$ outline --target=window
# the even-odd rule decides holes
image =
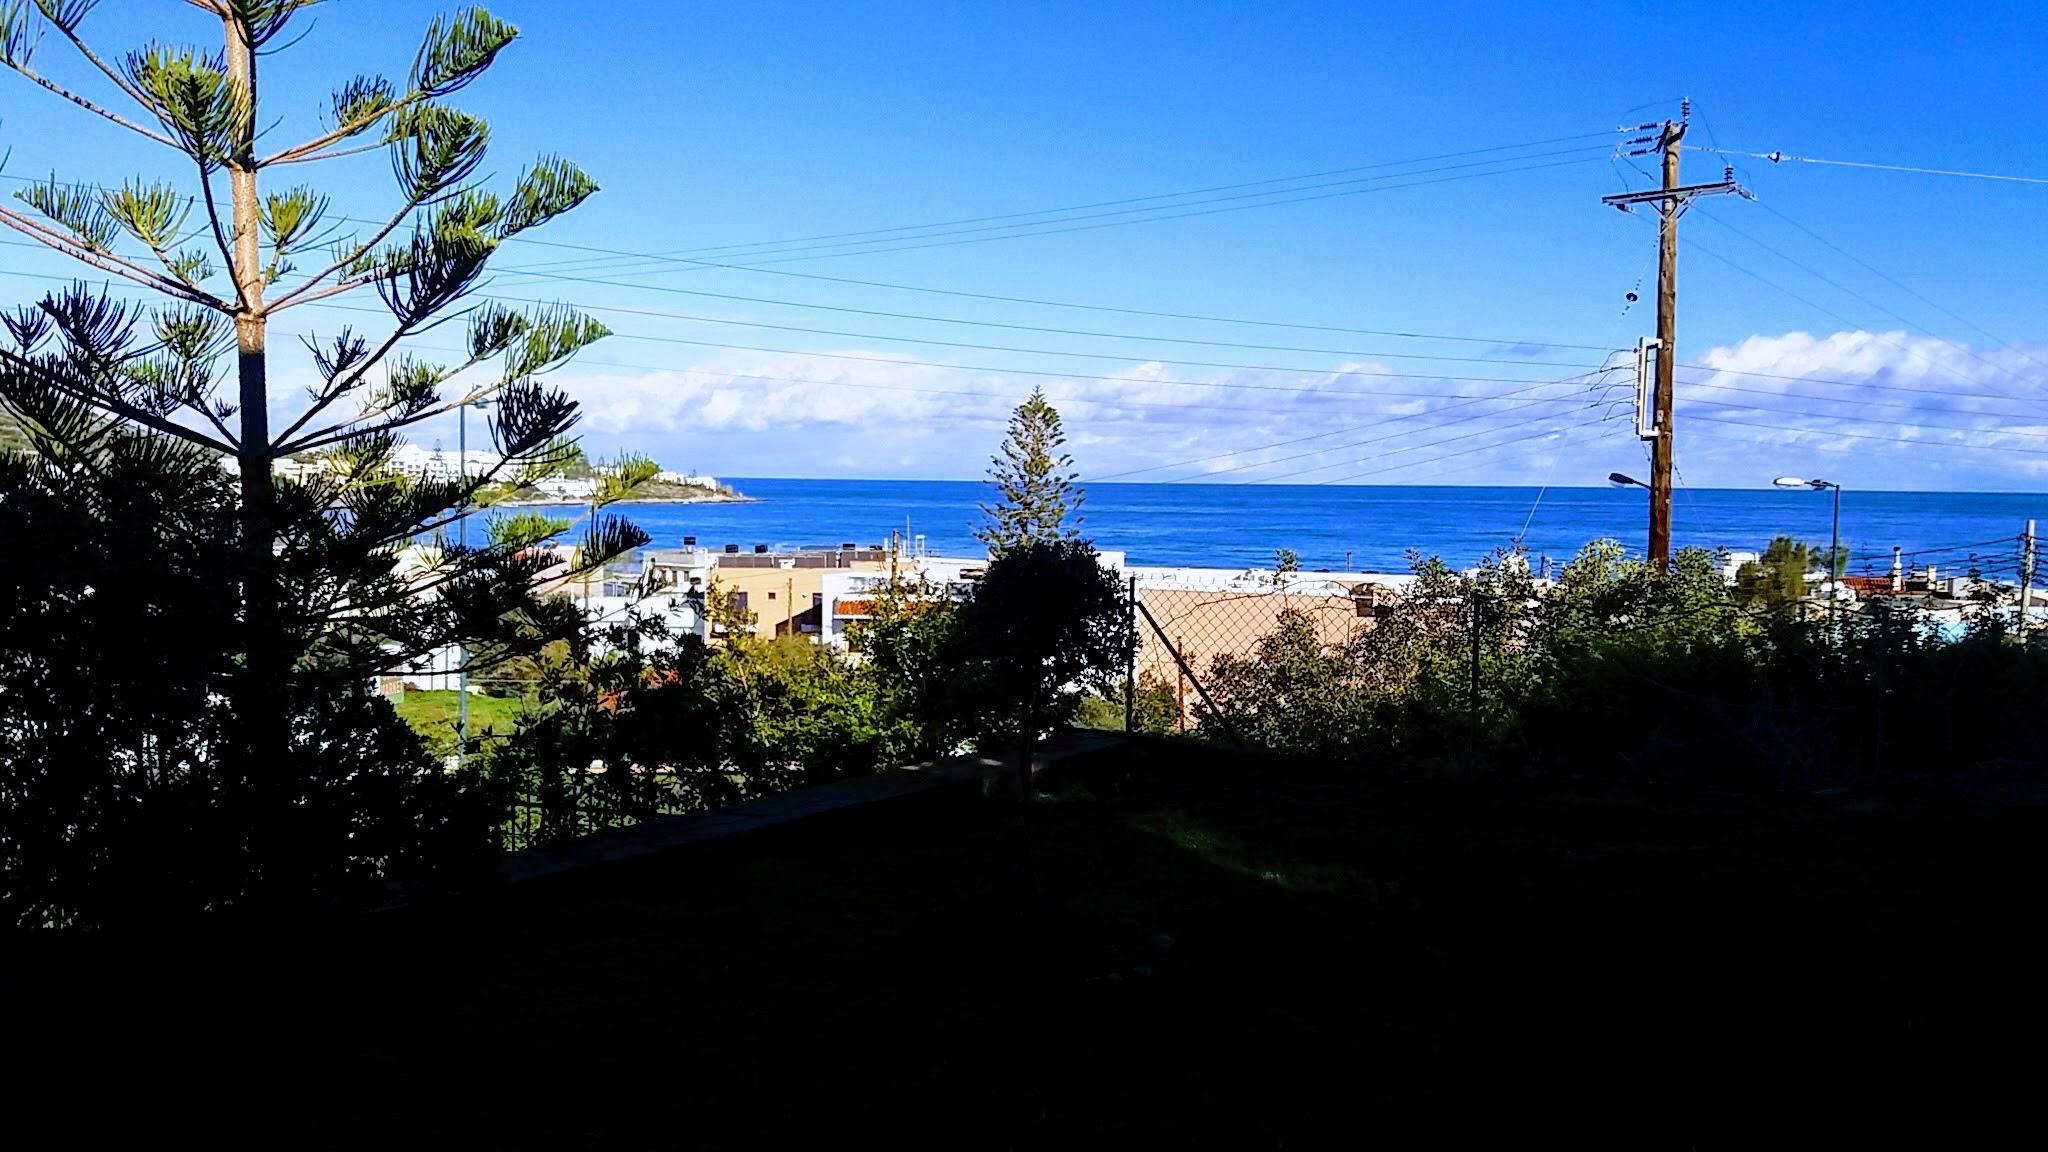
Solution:
[[[775,600],[777,598],[775,592],[771,590],[767,594],[767,599],[771,601]]]
[[[822,592],[814,592],[812,595],[812,607],[815,609],[822,607],[824,598]]]
[[[744,612],[748,610],[749,604],[749,593],[745,591],[739,591],[735,593],[734,604],[735,609],[739,612]]]

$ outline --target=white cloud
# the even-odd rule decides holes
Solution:
[[[1040,386],[1060,409],[1084,479],[1141,470],[1137,481],[1206,476],[1225,481],[1327,482],[1352,477],[1368,482],[1597,483],[1610,471],[1640,464],[1641,448],[1629,434],[1629,376],[1544,385],[1535,369],[1494,371],[1513,380],[1429,377],[1371,362],[1340,363],[1325,369],[1203,371],[1139,362],[1095,380],[944,367],[852,347],[839,355],[727,351],[666,371],[620,369],[586,362],[563,374],[562,383],[584,404],[586,438],[600,450],[624,444],[731,474],[974,476],[982,471],[1014,403]],[[1696,355],[1679,377],[1680,468],[1691,486],[1751,486],[1765,473],[1822,469],[1860,487],[1992,487],[2048,474],[2048,351],[2020,347],[1978,350],[1905,333],[1854,332],[1758,336]]]
[[[1712,349],[1694,361],[1712,371],[1680,372],[1680,464],[1690,466],[1693,484],[1754,484],[1757,469],[1795,470],[1801,459],[1833,469],[1847,482],[1866,487],[1921,488],[1997,486],[1998,479],[2039,475],[2048,455],[2048,352],[2023,346],[1982,349],[1902,332],[1853,331],[1817,336],[1801,332],[1749,338],[1734,346]],[[1757,446],[1773,450],[1769,461],[1756,459]]]

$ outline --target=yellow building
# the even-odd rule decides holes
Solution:
[[[738,607],[754,617],[754,635],[765,640],[782,635],[820,636],[824,619],[823,579],[827,574],[850,571],[887,572],[892,553],[885,547],[862,548],[854,546],[774,552],[761,545],[746,553],[731,545],[717,552],[697,547],[688,539],[681,550],[656,550],[647,554],[643,562],[643,592],[677,589],[708,592],[714,589],[734,595]]]

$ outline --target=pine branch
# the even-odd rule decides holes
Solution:
[[[94,251],[78,240],[5,207],[0,207],[0,222],[52,249],[87,264],[164,294],[196,304],[220,306],[210,295],[114,254]]]
[[[431,24],[415,60],[406,96],[366,102],[363,108],[327,133],[257,161],[257,168],[322,159],[323,150],[372,128],[380,121],[455,92],[466,86],[489,67],[498,53],[518,36],[516,30],[477,7],[458,12],[452,19],[437,17]]]
[[[367,131],[379,122],[429,98],[426,92],[414,91],[387,106],[379,107],[312,139],[273,154],[255,162],[258,169],[280,165],[313,162],[384,147],[386,142],[381,141],[335,152],[325,152],[329,147]]]
[[[289,455],[332,445],[366,433],[363,424],[378,419],[399,408],[401,403],[394,401],[363,413],[354,418],[310,434],[298,441],[277,447],[280,454]],[[393,419],[377,426],[374,432],[395,431],[434,417],[447,414],[486,398],[504,387],[503,382],[475,388],[458,400],[437,405],[432,408]],[[449,378],[475,366],[479,361],[472,360],[446,374]]]
[[[385,358],[411,330],[401,325],[385,339],[375,352],[364,357],[355,367],[336,374],[336,378],[325,381],[313,404],[272,441],[273,451],[282,456],[305,450],[304,446],[287,443],[289,439],[345,394],[360,384],[364,375]],[[317,436],[362,422],[359,418],[322,430]]]
[[[180,212],[176,192],[167,185],[146,185],[126,181],[118,191],[103,191],[100,202],[109,215],[133,237],[147,247],[169,274],[194,292],[203,295],[210,306],[221,312],[232,312],[232,307],[205,289],[194,277],[191,261],[173,255],[169,250],[190,211],[190,203]]]
[[[201,183],[201,198],[205,208],[211,232],[218,250],[223,257],[224,267],[235,286],[238,307],[246,312],[251,305],[236,266],[234,248],[224,229],[212,191],[209,164],[202,158],[194,156],[199,172]]]
[[[313,163],[356,155],[378,150],[387,146],[384,142],[379,141],[345,148],[333,149],[302,157],[288,163]]]
[[[59,20],[52,22],[80,54],[134,101],[154,111],[152,103],[143,92],[101,57],[76,32],[76,21],[67,22]]]
[[[340,257],[290,291],[266,305],[266,314],[275,313],[298,304],[308,303],[346,292],[374,281],[378,277],[370,276],[351,278],[317,291],[316,286],[329,277],[356,265],[404,222],[420,205],[415,200],[390,217],[369,240],[355,246],[347,255]]]
[[[127,118],[46,78],[28,66],[26,62],[6,57],[0,62],[50,92],[117,125],[169,148],[184,151],[183,146],[171,138]]]
[[[0,361],[5,361],[63,395],[94,408],[114,414],[153,430],[229,456],[237,455],[235,448],[100,390],[81,388],[66,382],[45,371],[31,361],[8,349],[0,348]]]

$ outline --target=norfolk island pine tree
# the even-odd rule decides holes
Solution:
[[[239,478],[237,707],[243,769],[253,790],[293,741],[285,688],[294,676],[319,675],[359,687],[370,673],[455,642],[516,639],[576,623],[563,614],[532,611],[531,578],[548,562],[533,550],[572,525],[529,513],[493,520],[483,546],[443,546],[401,572],[399,550],[470,513],[483,490],[504,481],[534,482],[572,460],[576,405],[541,378],[607,332],[594,320],[559,306],[519,312],[488,301],[458,314],[501,244],[576,207],[598,186],[568,161],[545,156],[524,171],[503,199],[477,183],[490,128],[446,102],[482,75],[517,35],[511,26],[474,7],[431,23],[403,84],[359,74],[334,90],[328,122],[291,146],[270,150],[259,104],[258,71],[298,42],[285,34],[313,0],[188,0],[222,45],[216,53],[154,42],[114,59],[93,48],[83,28],[97,0],[0,0],[0,62],[72,106],[73,114],[162,146],[198,177],[189,191],[135,177],[115,186],[50,178],[17,194],[21,207],[0,206],[0,224],[116,279],[148,304],[75,285],[9,315],[0,351],[0,397],[47,459],[88,465],[107,428],[137,429],[233,461]],[[349,329],[306,343],[319,382],[299,411],[272,427],[269,322],[283,312],[352,292],[377,294],[390,318],[373,339]],[[497,407],[489,429],[503,460],[495,467],[452,479],[400,474],[391,455],[406,429],[489,397]],[[330,210],[330,198],[302,184],[273,189],[264,175],[384,150],[397,182],[397,203],[359,232]],[[579,542],[577,567],[590,568],[645,542],[643,533],[601,508],[627,495],[655,469],[632,458],[603,482]],[[457,364],[432,363],[400,350],[405,339],[458,317],[467,321],[465,353]],[[44,72],[38,51],[67,41],[80,74],[117,95],[103,101]],[[329,469],[296,479],[276,474],[278,460],[309,454],[326,457]],[[224,362],[233,350],[236,384],[227,389]]]
[[[995,489],[995,503],[979,505],[985,520],[975,531],[976,538],[988,546],[992,556],[1034,541],[1078,540],[1081,518],[1078,513],[1085,497],[1077,484],[1071,456],[1063,451],[1065,439],[1059,413],[1038,388],[1013,411],[1004,443],[991,459],[988,484]]]

